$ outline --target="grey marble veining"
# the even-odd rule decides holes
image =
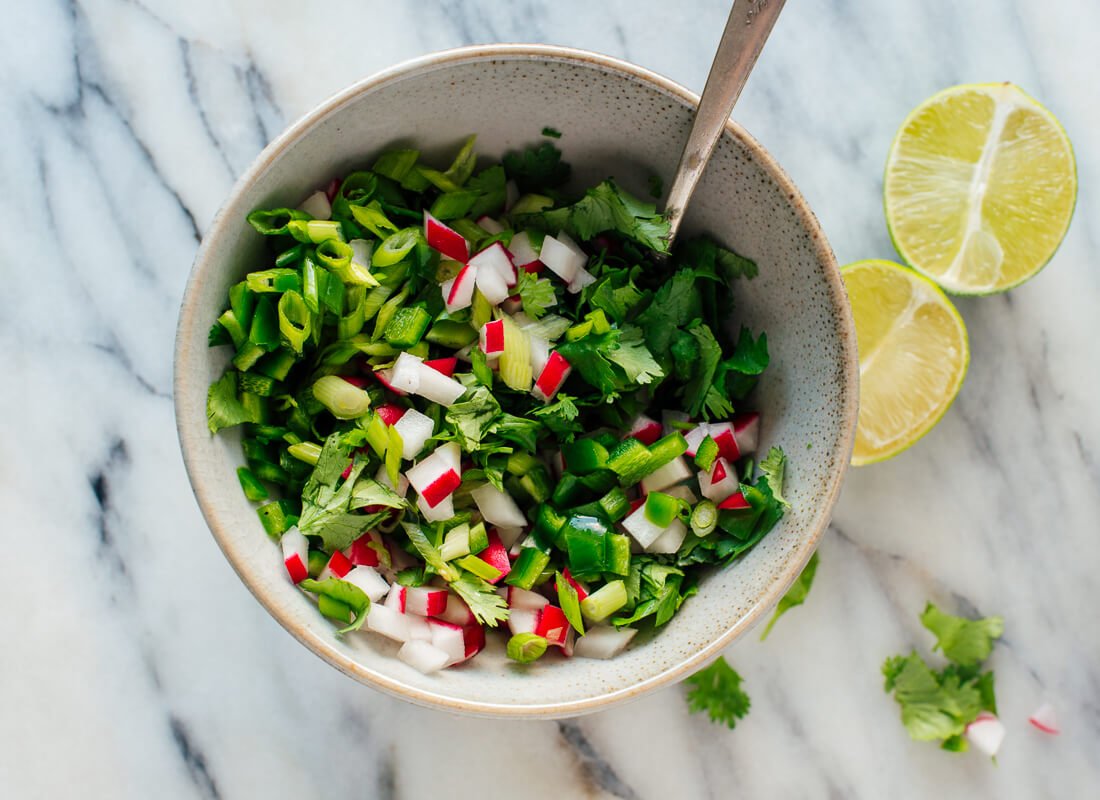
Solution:
[[[678,687],[618,709],[569,722],[505,723],[459,718],[407,706],[355,684],[316,659],[281,630],[241,586],[205,531],[181,467],[170,404],[171,351],[177,305],[198,240],[237,175],[285,124],[355,78],[431,50],[475,42],[539,41],[584,47],[627,58],[700,90],[728,7],[725,2],[420,2],[285,3],[145,0],[8,3],[0,36],[0,207],[8,234],[0,238],[0,268],[8,296],[0,328],[5,378],[0,396],[0,489],[10,567],[1,585],[0,796],[145,798],[358,797],[712,797],[1088,797],[1100,787],[1100,627],[1094,601],[1100,587],[1100,429],[1097,336],[1100,158],[1099,9],[1093,2],[813,0],[788,4],[735,115],[785,166],[819,215],[841,261],[893,256],[880,209],[881,171],[894,130],[911,107],[940,88],[959,82],[1012,79],[1046,103],[1063,121],[1076,145],[1081,189],[1074,226],[1049,270],[1008,296],[959,302],[971,335],[972,367],[958,402],[927,440],[895,461],[851,473],[826,541],[814,593],[761,644],[751,635],[728,651],[753,697],[753,711],[732,733],[689,715]],[[1008,630],[992,659],[1007,739],[996,767],[975,754],[953,756],[908,740],[878,676],[884,656],[929,643],[916,618],[927,599],[964,613],[1002,613]],[[1046,738],[1026,725],[1026,716],[1045,699],[1059,710],[1064,734]]]

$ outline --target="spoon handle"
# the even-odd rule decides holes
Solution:
[[[669,243],[675,238],[686,207],[748,78],[786,0],[735,0],[710,70],[697,113],[670,189],[666,206],[666,213],[671,224]]]

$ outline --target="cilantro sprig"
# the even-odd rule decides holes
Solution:
[[[706,712],[712,722],[724,724],[731,729],[735,728],[738,721],[746,716],[751,706],[750,698],[741,687],[743,679],[728,663],[723,657],[719,657],[713,664],[689,677],[684,683],[692,687],[686,695],[691,713]]]

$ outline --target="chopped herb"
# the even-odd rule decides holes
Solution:
[[[686,695],[691,713],[706,712],[712,722],[725,725],[731,729],[735,728],[738,721],[746,716],[750,708],[750,698],[741,687],[743,679],[726,661],[723,657],[719,657],[713,664],[686,679],[685,683],[692,687]]]

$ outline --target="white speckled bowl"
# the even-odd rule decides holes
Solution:
[[[281,624],[322,659],[364,683],[422,705],[487,716],[562,717],[609,707],[685,677],[705,664],[770,610],[801,570],[826,527],[852,450],[857,413],[857,358],[853,323],[833,254],[815,218],[792,183],[762,147],[737,125],[729,124],[688,211],[686,230],[704,230],[761,265],[758,279],[736,283],[738,316],[729,323],[767,331],[773,361],[756,395],[764,420],[761,446],[782,445],[790,456],[787,491],[793,509],[775,530],[739,563],[706,577],[700,591],[656,637],[610,661],[552,658],[525,668],[508,663],[499,642],[464,667],[424,676],[395,659],[396,645],[365,633],[340,640],[310,602],[286,580],[280,557],[241,492],[234,471],[243,461],[236,436],[211,437],[205,425],[205,391],[227,364],[226,348],[207,349],[207,332],[224,304],[228,287],[255,266],[262,240],[244,221],[253,208],[297,204],[310,191],[396,144],[411,144],[445,161],[465,134],[477,132],[479,154],[493,158],[536,141],[544,124],[564,131],[560,146],[574,167],[573,188],[582,189],[609,175],[643,197],[650,173],[671,179],[698,98],[673,82],[633,65],[587,52],[546,46],[503,45],[459,49],[412,61],[358,83],[322,104],[269,145],[237,184],[203,240],[183,300],[176,343],[175,402],[181,446],[196,497],[219,545],[248,588]]]

